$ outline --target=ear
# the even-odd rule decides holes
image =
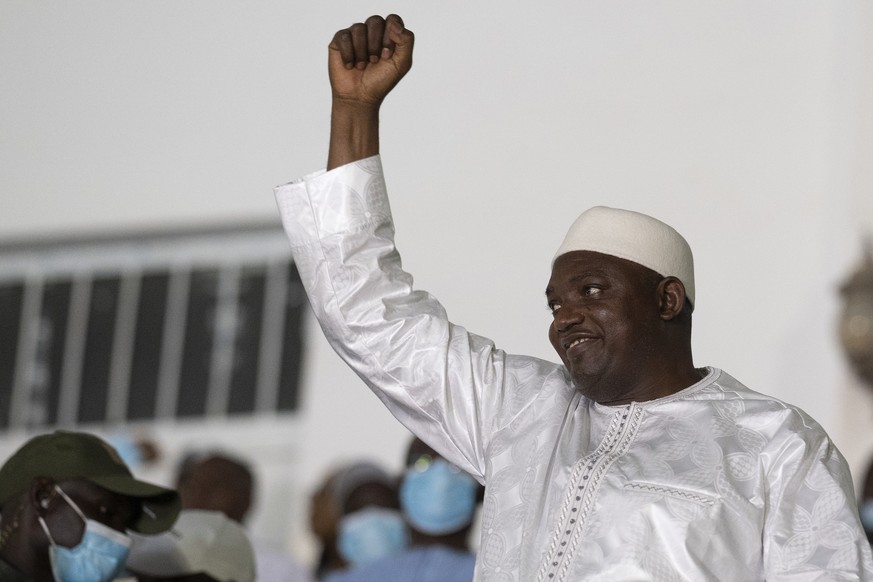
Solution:
[[[658,286],[658,290],[660,317],[665,321],[670,321],[677,317],[683,310],[686,300],[684,284],[677,277],[667,277],[662,279]]]
[[[35,477],[31,484],[29,498],[30,503],[38,515],[44,516],[52,511],[57,497],[55,489],[55,482],[52,478],[46,477]]]

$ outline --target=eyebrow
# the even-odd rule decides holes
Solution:
[[[573,283],[585,278],[593,276],[607,277],[609,275],[608,271],[601,269],[590,269],[592,270],[587,270],[583,273],[577,274],[571,277],[567,282],[569,283]],[[549,296],[548,295],[554,291],[554,287],[550,284],[545,290],[545,295]]]

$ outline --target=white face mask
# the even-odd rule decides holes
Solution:
[[[56,491],[76,512],[85,523],[85,531],[79,544],[72,548],[56,545],[43,518],[39,516],[39,521],[50,542],[49,555],[53,574],[56,582],[110,582],[118,576],[125,564],[132,540],[126,535],[114,530],[99,522],[87,518],[74,501],[57,486],[55,486]]]

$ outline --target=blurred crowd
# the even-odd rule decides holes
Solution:
[[[132,471],[140,461],[160,454],[153,443],[103,438],[86,432],[58,431],[33,437],[3,462],[0,472],[0,582],[211,582],[354,582],[358,581],[401,582],[466,582],[472,580],[475,560],[470,535],[485,490],[477,481],[439,456],[430,446],[415,437],[409,442],[402,472],[396,475],[370,460],[347,462],[330,469],[309,497],[309,528],[320,549],[315,564],[301,564],[287,552],[257,542],[246,524],[258,489],[255,471],[247,460],[223,450],[190,450],[179,462],[172,487],[140,480]]]

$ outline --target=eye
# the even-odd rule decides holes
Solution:
[[[595,286],[587,285],[582,288],[582,296],[589,297],[596,296],[602,293],[602,288]]]
[[[561,305],[559,303],[555,302],[548,302],[548,303],[546,307],[549,312],[553,314],[559,309],[560,309]]]

